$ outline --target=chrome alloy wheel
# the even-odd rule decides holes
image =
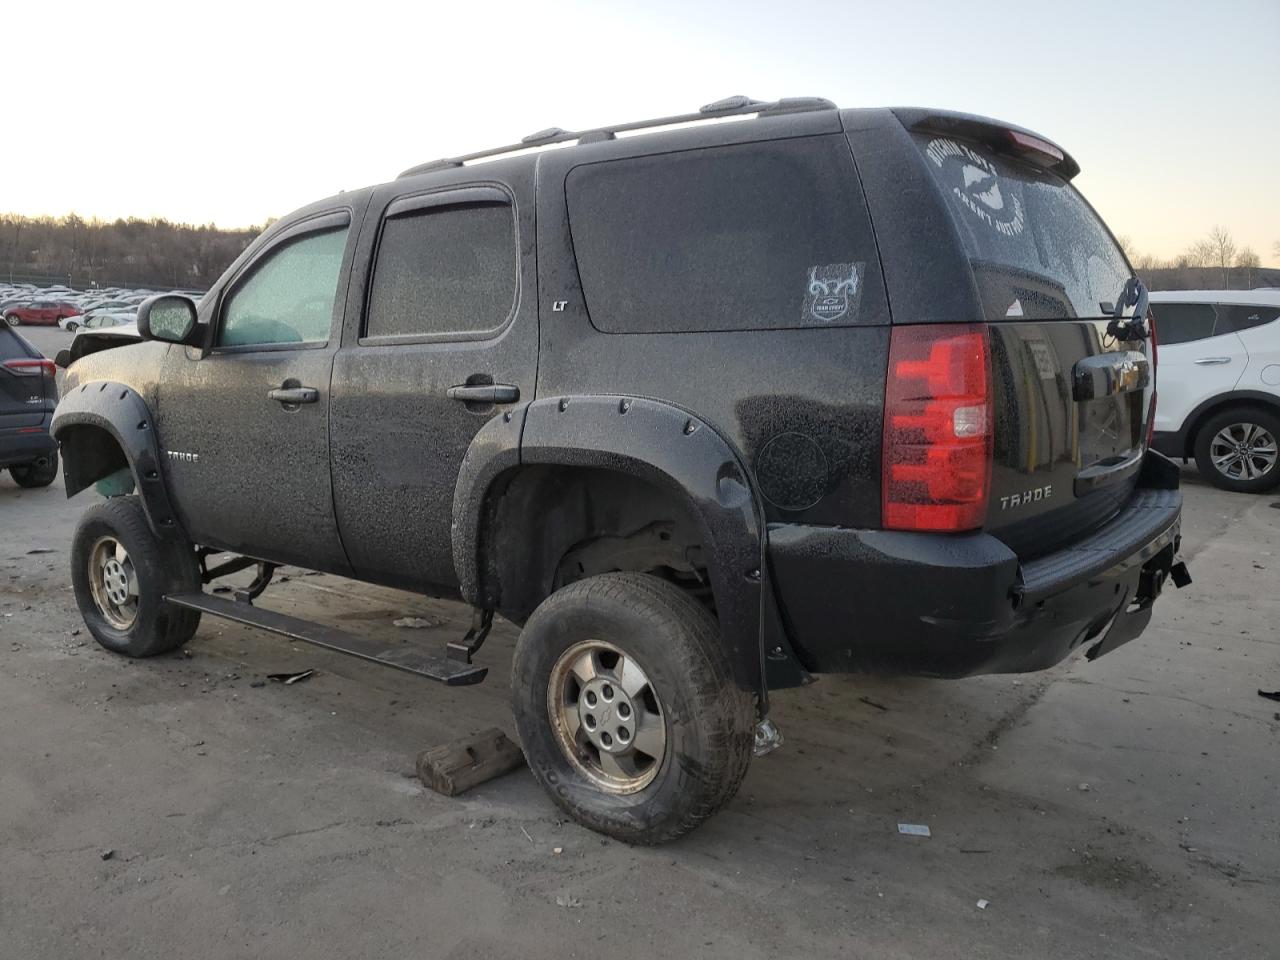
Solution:
[[[122,631],[130,630],[137,616],[138,608],[138,579],[133,563],[123,545],[112,537],[102,537],[95,543],[89,553],[88,576],[92,597],[98,610],[112,628]]]
[[[1224,476],[1234,480],[1251,480],[1263,477],[1276,467],[1279,452],[1276,438],[1264,427],[1251,423],[1236,423],[1222,428],[1211,440],[1209,449],[1210,457],[1215,468]]]
[[[655,689],[638,663],[621,649],[604,641],[588,640],[576,644],[563,653],[552,668],[548,692],[549,719],[562,752],[578,770],[603,789],[620,795],[637,792],[653,781],[661,767],[666,748],[666,719]]]

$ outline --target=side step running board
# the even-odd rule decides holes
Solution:
[[[167,595],[168,602],[285,636],[372,662],[392,667],[453,686],[476,684],[485,678],[488,669],[458,660],[427,654],[409,645],[386,647],[379,641],[241,602],[199,592]]]

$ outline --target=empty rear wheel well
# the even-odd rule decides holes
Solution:
[[[496,480],[487,500],[479,543],[481,595],[494,602],[504,616],[521,623],[545,597],[566,584],[602,573],[620,571],[652,573],[677,584],[715,611],[709,572],[712,559],[704,530],[686,496],[631,475],[607,469],[538,465],[513,469]]]

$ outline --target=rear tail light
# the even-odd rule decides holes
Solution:
[[[43,373],[52,377],[56,375],[57,369],[53,361],[44,358],[36,359],[25,359],[4,360],[3,365],[6,370],[19,375],[30,376],[39,375]]]
[[[882,470],[883,525],[886,529],[955,532],[980,528],[986,520],[992,460],[992,412],[990,363],[987,330],[983,324],[895,325],[891,335],[883,433]]]

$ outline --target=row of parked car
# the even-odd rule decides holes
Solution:
[[[63,286],[40,287],[30,284],[0,284],[0,314],[9,326],[30,325],[56,325],[72,334],[82,327],[93,328],[117,326],[136,322],[138,305],[159,290],[112,287],[79,291]],[[195,291],[176,291],[198,299],[201,294]]]

